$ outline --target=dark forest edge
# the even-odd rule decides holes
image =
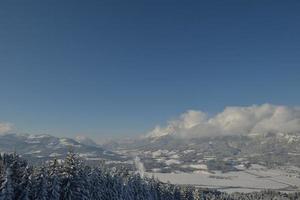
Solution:
[[[300,199],[300,192],[294,193],[283,193],[275,191],[266,191],[247,193],[234,193],[230,194],[214,190],[198,188],[191,186],[181,186],[167,183],[163,183],[154,178],[142,177],[137,173],[131,172],[124,168],[120,167],[116,167],[110,168],[102,163],[97,166],[89,166],[73,152],[69,152],[64,161],[60,162],[55,159],[40,166],[32,166],[25,160],[16,154],[0,154],[0,200],[198,200],[221,199],[225,200],[274,199],[291,199],[293,200]]]

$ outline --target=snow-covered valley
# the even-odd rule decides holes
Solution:
[[[164,182],[168,182],[176,184],[185,185],[193,185],[197,187],[219,189],[217,190],[228,192],[248,192],[265,190],[270,189],[283,192],[294,192],[300,190],[300,169],[295,167],[288,168],[282,169],[266,169],[264,166],[255,165],[248,169],[242,169],[238,171],[223,173],[219,171],[208,172],[204,170],[193,173],[147,173],[148,176],[153,176]]]

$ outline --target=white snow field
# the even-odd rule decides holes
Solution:
[[[189,184],[200,187],[207,188],[212,188],[228,192],[246,192],[259,191],[267,189],[271,189],[284,192],[292,192],[300,190],[300,170],[298,167],[296,170],[282,169],[267,169],[262,166],[256,165],[248,169],[244,169],[240,171],[234,172],[222,173],[218,171],[210,172],[200,170],[195,173],[148,173],[148,175],[153,175],[163,182],[170,182],[176,184]]]

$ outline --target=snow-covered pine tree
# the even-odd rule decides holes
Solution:
[[[10,168],[12,173],[11,175],[12,185],[14,189],[14,195],[16,199],[19,199],[20,196],[23,191],[22,190],[21,185],[22,179],[24,175],[25,170],[28,165],[26,161],[23,159],[21,159],[19,155],[14,152],[13,154],[7,155],[7,159],[6,157],[7,164],[5,165],[9,165]]]
[[[15,195],[14,190],[12,183],[12,177],[11,179],[12,173],[10,167],[7,167],[5,173],[4,177],[5,177],[3,182],[2,183],[0,190],[0,200],[13,200],[15,199]]]
[[[82,170],[83,166],[81,161],[74,152],[70,151],[67,156],[64,163],[63,168],[63,180],[62,185],[64,186],[62,192],[61,199],[68,200],[84,200],[89,198],[89,192],[86,188],[89,186],[85,185],[89,182],[85,180],[81,177],[85,176]]]
[[[62,189],[62,193],[60,199],[63,200],[72,200],[74,196],[75,198],[74,190],[76,190],[76,186],[74,186],[74,177],[77,176],[77,162],[75,157],[76,155],[72,152],[68,152],[67,156],[63,165],[62,171],[63,179],[62,185],[64,186]]]
[[[104,185],[102,185],[103,181],[104,180],[101,180],[102,175],[100,170],[98,168],[94,168],[96,169],[92,170],[88,176],[89,177],[90,191],[89,191],[91,199],[102,199],[103,193],[103,189]]]
[[[181,198],[185,200],[193,200],[193,188],[190,186],[184,186],[181,191]]]
[[[201,199],[202,193],[198,190],[200,189],[195,188],[193,191],[193,199],[196,200],[201,200],[202,198]]]
[[[48,187],[48,199],[55,200],[59,200],[60,198],[60,193],[61,187],[59,178],[57,174],[53,174],[50,178],[50,179]]]
[[[58,162],[56,158],[52,161],[51,160],[48,169],[48,199],[55,200],[59,200],[60,198],[61,185],[60,176],[60,171],[61,167]]]
[[[32,186],[31,182],[32,172],[32,168],[28,166],[25,169],[20,185],[21,192],[19,197],[16,199],[21,200],[29,200],[30,198],[30,192],[31,192],[30,190]]]
[[[160,183],[160,182],[153,177],[147,180],[148,182],[149,193],[151,194],[151,199],[157,200],[155,199],[161,199],[161,193],[160,188],[161,190]]]
[[[162,193],[162,195],[161,193],[162,199],[167,200],[174,200],[173,189],[173,185],[169,184],[161,184],[160,189]]]
[[[48,190],[47,179],[45,169],[43,166],[38,172],[36,175],[35,188],[35,200],[47,200],[47,194],[48,196],[47,188]]]
[[[117,200],[118,198],[118,189],[120,188],[117,188],[115,183],[114,182],[114,178],[109,172],[105,172],[104,179],[104,184],[105,188],[104,195],[104,199],[108,199]]]
[[[173,194],[174,200],[180,200],[181,196],[180,189],[178,186],[174,186],[173,190]]]
[[[3,159],[1,153],[0,155],[0,186],[1,184],[1,180],[3,179],[5,172]]]
[[[132,191],[132,195],[134,199],[148,199],[150,198],[150,194],[149,190],[150,188],[146,186],[145,181],[141,178],[140,174],[134,174],[129,178],[128,185],[129,186],[131,191]]]
[[[5,172],[5,168],[2,156],[0,153],[0,185],[1,187],[3,180],[4,182]]]
[[[89,200],[90,198],[90,186],[89,175],[91,170],[90,167],[82,165],[80,165],[78,172],[78,177],[77,181],[78,181],[80,185],[80,189],[79,194],[81,200]]]

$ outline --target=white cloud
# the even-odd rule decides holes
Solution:
[[[227,107],[221,112],[209,118],[206,113],[200,111],[190,110],[184,113],[176,120],[171,121],[167,123],[167,126],[163,127],[158,126],[147,135],[151,136],[160,136],[170,134],[176,136],[191,137],[225,135],[238,134],[245,135],[253,133],[267,133],[271,132],[294,133],[300,133],[300,107],[294,107],[280,106],[268,104],[264,104],[262,105],[256,105],[245,107]]]
[[[0,121],[0,134],[6,133],[12,130],[13,128],[13,124],[9,123],[1,123]]]

